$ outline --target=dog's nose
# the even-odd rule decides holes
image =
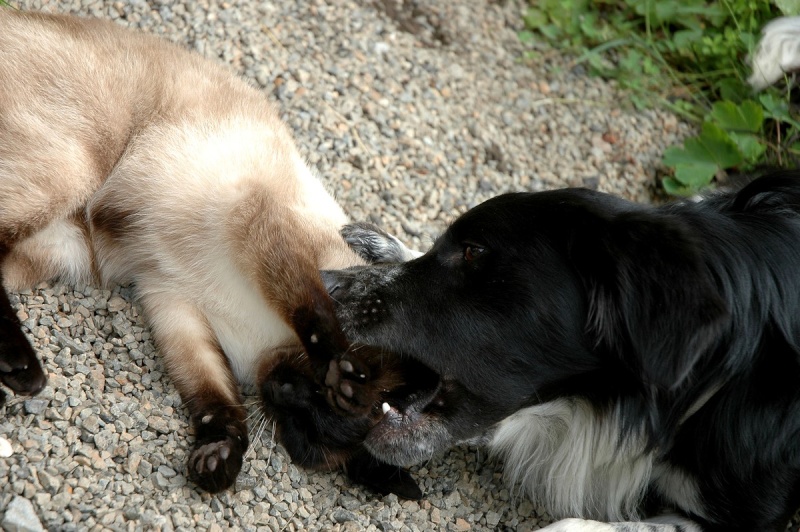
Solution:
[[[330,296],[334,296],[334,294],[342,288],[342,281],[338,274],[338,272],[334,271],[326,271],[324,270],[320,272],[323,283],[326,289]]]

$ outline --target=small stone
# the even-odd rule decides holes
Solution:
[[[350,521],[357,521],[357,515],[351,511],[342,508],[338,508],[332,512],[331,517],[334,521],[341,524]]]
[[[149,427],[153,429],[157,432],[163,434],[168,434],[170,433],[168,421],[161,417],[151,417],[148,421]]]
[[[83,354],[91,350],[90,346],[82,344],[67,336],[61,332],[53,329],[52,334],[55,337],[58,345],[63,348],[68,348],[72,353]]]
[[[90,415],[83,420],[82,427],[94,435],[100,431],[100,418],[95,415]]]
[[[31,414],[38,415],[43,413],[47,406],[49,402],[44,399],[28,399],[24,401],[24,407],[27,414]]]
[[[158,470],[155,475],[156,483],[159,487],[164,488],[169,488],[170,484],[169,480],[162,475]]]
[[[487,524],[494,528],[496,528],[499,523],[502,516],[498,513],[493,511],[486,511],[486,520]]]
[[[457,518],[455,522],[455,527],[457,531],[461,532],[465,532],[471,529],[471,525],[467,521],[462,518]]]
[[[56,476],[51,475],[44,471],[38,471],[38,477],[39,481],[43,488],[52,494],[57,493],[61,487],[61,479]]]
[[[115,433],[113,433],[109,430],[102,430],[94,435],[94,443],[98,450],[103,451],[109,451],[115,444]]]
[[[28,500],[19,496],[15,496],[7,507],[2,521],[0,524],[6,532],[44,532],[44,529],[35,511],[32,503]]]
[[[137,471],[142,460],[142,456],[139,453],[133,452],[129,454],[128,459],[125,466],[125,471],[132,474]]]
[[[149,461],[145,459],[141,459],[140,463],[137,469],[140,476],[147,478],[151,476],[153,471],[153,465]]]
[[[173,469],[165,465],[162,465],[158,467],[158,472],[162,474],[165,478],[171,478],[176,476],[177,472]]]
[[[108,300],[107,307],[108,312],[117,312],[122,310],[126,307],[127,303],[124,299],[119,296],[114,295]]]

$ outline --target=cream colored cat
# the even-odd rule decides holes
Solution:
[[[189,474],[206,490],[217,491],[232,485],[248,444],[245,415],[237,381],[252,382],[275,348],[300,343],[324,371],[329,357],[347,348],[318,272],[364,263],[338,235],[347,217],[302,160],[289,133],[263,95],[216,64],[162,40],[126,30],[106,21],[0,10],[0,281],[11,292],[53,278],[69,283],[133,283],[169,373],[190,412],[198,441],[189,461]],[[0,289],[0,381],[18,393],[37,393],[46,380],[5,294]]]

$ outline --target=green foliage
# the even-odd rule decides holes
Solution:
[[[707,116],[699,136],[686,139],[682,147],[673,146],[665,151],[663,162],[674,170],[674,177],[664,179],[663,184],[666,191],[671,194],[682,195],[689,195],[708,185],[717,174],[727,168],[737,167],[758,161],[767,148],[760,137],[764,120],[764,114],[762,106],[751,100],[746,100],[739,105],[729,101],[716,102]]]
[[[717,175],[729,169],[744,170],[761,163],[788,164],[800,147],[800,129],[787,95],[771,88],[756,100],[746,82],[748,74],[745,57],[754,48],[763,24],[782,14],[800,14],[800,0],[720,0],[534,0],[523,19],[528,29],[519,36],[524,41],[543,38],[553,45],[578,55],[577,63],[587,65],[591,73],[618,81],[630,94],[631,103],[638,108],[661,106],[702,125],[698,136],[686,140],[683,147],[673,147],[666,151],[663,163],[674,171],[674,176],[664,180],[664,188],[671,194],[691,194],[709,185]]]

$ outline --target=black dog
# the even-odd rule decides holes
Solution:
[[[620,530],[783,530],[800,504],[800,172],[784,172],[757,179],[737,192],[718,193],[699,202],[685,201],[654,208],[583,189],[501,195],[461,215],[425,255],[410,262],[323,273],[330,292],[338,304],[338,314],[351,340],[378,346],[423,362],[442,376],[436,388],[403,405],[393,405],[365,439],[370,453],[387,462],[402,465],[423,461],[459,442],[481,440],[505,460],[507,476],[559,516],[630,522],[613,525],[573,518],[551,525],[550,530],[597,531]],[[356,397],[374,392],[347,372],[335,383]],[[367,246],[378,237],[360,226],[347,235],[358,246]]]

